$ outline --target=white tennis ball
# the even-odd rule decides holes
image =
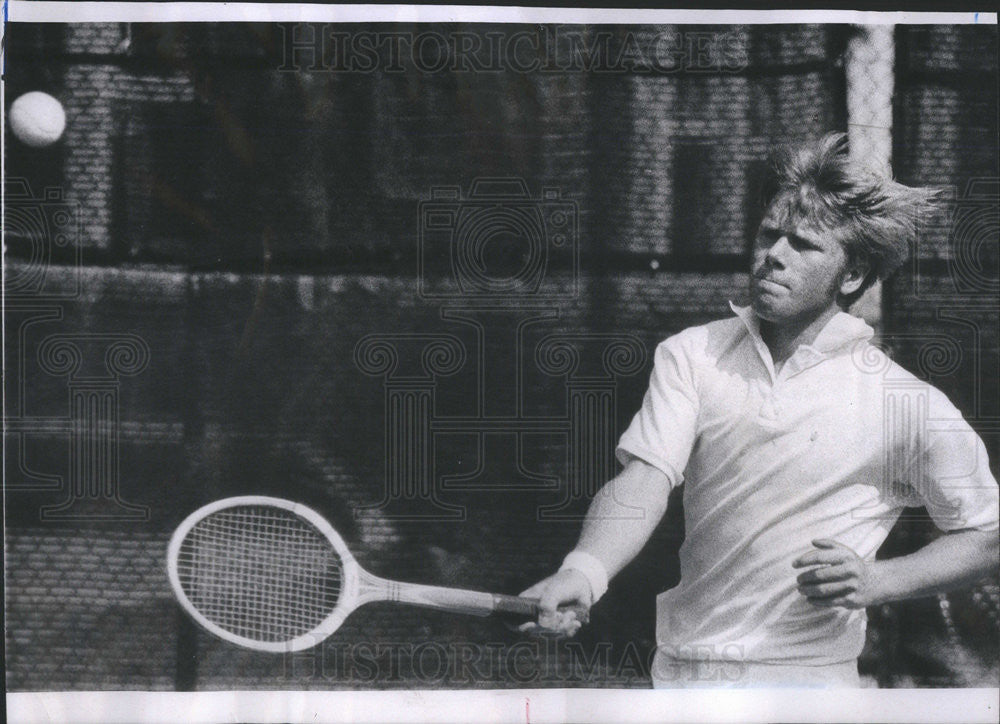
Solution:
[[[27,145],[34,147],[42,147],[52,144],[60,138],[66,125],[66,117],[63,107],[57,99],[43,92],[32,91],[18,97],[10,107],[9,118],[12,129],[17,138]]]

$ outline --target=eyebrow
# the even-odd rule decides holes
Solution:
[[[807,232],[803,234],[800,229],[789,232],[778,226],[765,223],[761,225],[761,231],[770,234],[785,234],[796,241],[804,243],[809,246],[820,247],[819,239],[814,235]]]

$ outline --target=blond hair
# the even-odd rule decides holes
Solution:
[[[788,205],[788,211],[836,234],[852,260],[865,259],[869,265],[869,273],[864,288],[875,282],[875,276],[883,280],[897,270],[906,260],[919,232],[922,220],[930,213],[940,193],[938,189],[907,186],[850,160],[846,133],[829,133],[816,142],[780,149],[772,158],[764,190],[764,204],[783,203]]]

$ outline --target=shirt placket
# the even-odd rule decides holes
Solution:
[[[786,362],[775,376],[775,380],[770,398],[775,420],[783,414],[783,406],[782,401],[790,401],[793,397],[790,387],[794,384],[794,380],[798,375],[819,364],[828,356],[809,345],[798,349]]]
[[[768,373],[768,382],[760,381],[762,396],[762,400],[759,417],[768,421],[776,421],[781,418],[785,411],[785,404],[790,398],[789,387],[796,376],[823,360],[824,355],[811,347],[801,347],[776,371],[768,349],[761,339],[755,336],[753,338],[756,350]]]
[[[750,334],[750,338],[759,358],[767,373],[767,379],[758,379],[758,383],[762,402],[758,412],[758,418],[771,422],[776,421],[780,415],[780,408],[776,398],[779,376],[776,372],[770,352],[763,341],[758,335]]]

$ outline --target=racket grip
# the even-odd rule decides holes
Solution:
[[[539,611],[539,599],[499,594],[493,594],[494,610],[499,613],[504,613],[531,618],[537,618]],[[584,624],[589,622],[589,609],[578,604],[559,606],[559,612],[573,612],[577,620]]]

